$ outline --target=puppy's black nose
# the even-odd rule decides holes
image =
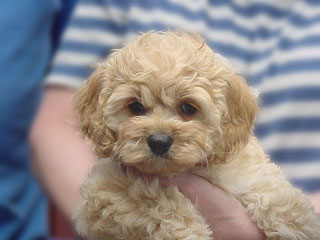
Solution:
[[[169,136],[165,134],[159,134],[155,135],[150,135],[147,139],[148,146],[149,146],[153,153],[158,154],[156,155],[161,155],[167,152],[173,142],[173,139]]]

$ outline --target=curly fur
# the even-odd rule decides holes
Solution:
[[[110,239],[145,240],[177,239],[186,240],[215,239],[208,226],[195,207],[175,187],[161,188],[157,179],[150,181],[143,180],[140,175],[151,174],[155,176],[174,176],[188,171],[199,175],[237,197],[248,210],[252,218],[263,231],[268,239],[299,240],[313,240],[320,239],[320,223],[306,197],[286,181],[278,167],[269,162],[251,131],[258,108],[255,95],[243,79],[232,68],[224,58],[211,50],[199,36],[173,32],[149,32],[135,39],[123,48],[115,51],[104,63],[99,65],[84,87],[79,92],[76,99],[76,110],[79,116],[81,130],[85,137],[92,141],[96,154],[100,157],[83,186],[81,192],[84,199],[75,213],[76,228],[80,234],[91,239]],[[165,133],[171,136],[174,142],[165,156],[153,155],[147,144],[147,137],[156,133]],[[147,110],[146,114],[135,117],[127,107],[134,99],[139,100]],[[180,107],[183,102],[190,103],[198,109],[195,115],[189,116],[181,114]]]

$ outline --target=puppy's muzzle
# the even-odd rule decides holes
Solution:
[[[162,155],[166,153],[169,149],[173,142],[173,140],[169,135],[163,134],[158,134],[154,135],[150,135],[147,139],[148,146],[149,146],[152,152],[158,155]]]

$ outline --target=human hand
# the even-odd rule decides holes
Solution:
[[[181,192],[194,203],[201,214],[206,218],[207,222],[211,228],[214,237],[218,240],[235,240],[233,239],[242,240],[261,240],[265,239],[265,235],[258,228],[256,224],[251,220],[246,208],[232,195],[224,191],[220,188],[210,183],[201,177],[191,174],[176,177],[170,180],[162,179],[160,180],[163,186],[176,185]]]

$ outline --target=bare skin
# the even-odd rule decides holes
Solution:
[[[83,140],[83,139],[75,130],[75,120],[72,108],[72,101],[75,91],[71,89],[55,87],[50,87],[46,90],[44,98],[34,122],[30,136],[30,140],[33,158],[32,159],[32,166],[35,174],[53,202],[67,218],[71,220],[74,208],[80,203],[81,199],[79,192],[80,185],[88,174],[91,165],[94,161],[95,157],[91,150],[91,146]]]

